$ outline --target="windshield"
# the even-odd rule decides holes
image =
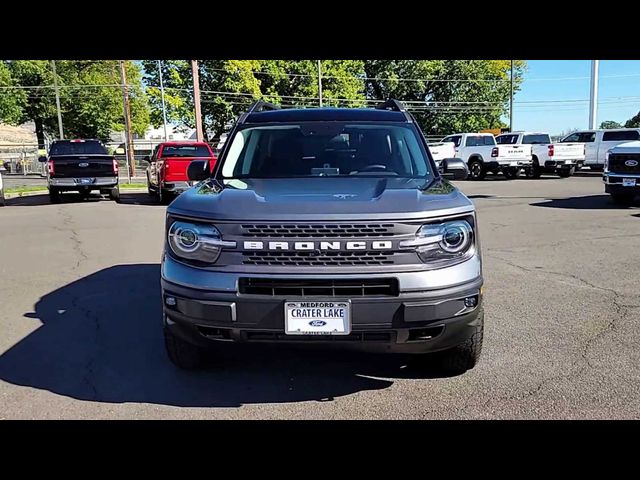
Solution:
[[[66,141],[64,142],[56,142],[51,145],[49,155],[53,156],[64,155],[91,155],[96,154],[103,155],[107,155],[108,153],[105,147],[99,141]]]
[[[529,134],[523,136],[522,144],[547,144],[552,143],[549,134]]]
[[[162,158],[171,157],[210,157],[211,155],[209,150],[206,146],[202,145],[179,145],[175,146],[165,146],[162,151]]]
[[[356,175],[369,176],[396,176],[414,178],[430,178],[431,170],[427,155],[413,126],[401,124],[358,124],[339,122],[305,123],[300,124],[272,125],[245,128],[235,134],[222,167],[222,178],[270,178],[338,176]]]

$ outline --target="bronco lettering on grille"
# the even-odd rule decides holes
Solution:
[[[243,246],[244,250],[289,250],[302,251],[325,250],[389,250],[393,248],[392,241],[327,241],[315,242],[311,241],[297,242],[275,241],[268,242],[258,241],[244,241]]]

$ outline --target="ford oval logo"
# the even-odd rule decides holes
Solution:
[[[314,320],[309,322],[309,325],[315,327],[319,327],[324,326],[328,323],[322,320]]]
[[[638,165],[638,161],[636,160],[627,160],[626,162],[625,160],[625,165],[629,167],[634,167]]]
[[[83,162],[82,162],[77,165],[80,167],[88,167],[89,165],[89,163]]]

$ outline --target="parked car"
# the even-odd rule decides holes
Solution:
[[[454,158],[456,155],[455,144],[452,142],[437,142],[433,143],[429,143],[428,146],[431,154],[438,168],[441,168],[442,162],[445,158]]]
[[[531,145],[532,151],[532,166],[524,170],[527,177],[532,178],[539,178],[542,173],[553,173],[563,177],[569,177],[575,172],[578,164],[584,162],[585,156],[585,148],[583,143],[552,143],[549,133],[533,132],[512,132],[499,135],[495,138],[498,145],[511,145],[516,144]]]
[[[113,155],[109,154],[105,146],[101,141],[93,139],[75,139],[71,140],[57,140],[52,143],[47,156],[39,156],[39,161],[47,164],[46,173],[47,185],[51,203],[59,203],[63,192],[74,191],[78,192],[84,197],[88,197],[92,191],[98,191],[102,194],[108,194],[112,200],[119,201],[120,197],[118,171],[118,165]]]
[[[585,157],[584,166],[594,170],[603,171],[606,153],[612,148],[623,143],[640,140],[640,128],[627,128],[623,129],[597,130],[587,130],[575,132],[563,138],[560,143],[585,143]]]
[[[203,142],[183,141],[185,142],[165,142],[158,145],[150,156],[144,158],[149,163],[146,172],[149,194],[162,203],[170,200],[192,186],[187,176],[187,168],[191,161],[198,159],[204,159],[208,161],[211,169],[215,166],[216,157],[208,144]]]
[[[605,192],[610,194],[614,203],[623,204],[631,203],[640,192],[640,141],[635,141],[617,145],[608,151],[605,158],[603,177],[603,181],[605,185]]]
[[[451,142],[455,143],[456,158],[460,158],[468,164],[471,180],[482,180],[488,172],[496,174],[501,173],[510,179],[518,177],[522,169],[531,168],[532,162],[531,145],[497,145],[495,137],[489,133],[460,133],[444,137],[441,142]]]
[[[436,358],[446,370],[461,373],[475,366],[480,356],[483,334],[482,269],[474,204],[444,177],[464,179],[468,169],[460,159],[446,159],[439,174],[418,124],[398,101],[389,101],[370,109],[329,108],[281,109],[259,101],[236,122],[212,178],[207,160],[192,161],[188,170],[190,178],[202,182],[180,195],[167,209],[165,250],[161,266],[164,334],[168,357],[180,368],[196,368],[201,364],[204,349],[226,342],[320,344],[392,352],[423,354],[438,352]]]
[[[5,200],[5,193],[2,175],[1,171],[0,173],[0,206],[5,206],[6,201]]]

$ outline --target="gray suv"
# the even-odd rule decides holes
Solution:
[[[220,342],[262,342],[333,345],[386,352],[424,354],[450,372],[460,373],[474,367],[480,356],[483,334],[482,267],[476,215],[473,203],[444,178],[464,179],[469,171],[460,159],[444,159],[439,172],[430,154],[426,140],[413,118],[398,101],[390,100],[370,109],[328,108],[306,109],[282,109],[264,102],[255,103],[237,122],[230,133],[212,175],[207,161],[193,161],[188,168],[189,178],[200,182],[177,198],[167,209],[165,249],[162,260],[161,277],[165,344],[170,359],[180,368],[200,367],[206,349]]]

